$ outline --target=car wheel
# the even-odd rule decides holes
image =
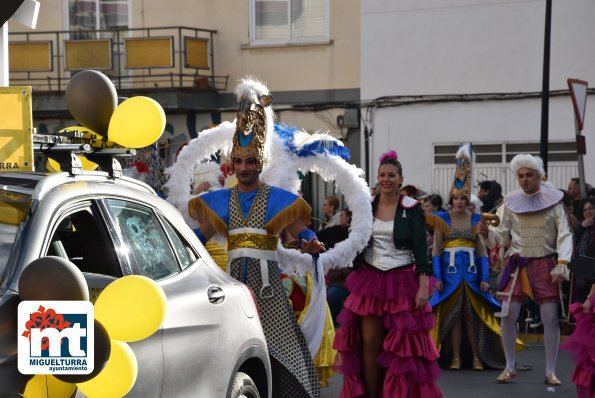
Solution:
[[[256,385],[249,375],[242,372],[237,372],[234,379],[231,391],[230,398],[260,398],[260,396]]]

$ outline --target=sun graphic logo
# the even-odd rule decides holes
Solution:
[[[18,307],[18,369],[23,374],[88,374],[93,371],[94,363],[94,316],[92,303],[85,301],[22,301]]]

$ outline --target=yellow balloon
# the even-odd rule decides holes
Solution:
[[[68,398],[74,395],[76,389],[76,385],[59,380],[51,375],[35,375],[27,384],[23,395],[26,398],[38,398],[42,397],[46,398]]]
[[[129,342],[145,339],[157,331],[163,322],[166,309],[166,295],[156,282],[146,277],[137,275],[129,275],[121,278],[109,284],[101,293],[94,305],[95,319],[104,325],[111,339]]]
[[[148,146],[157,141],[163,132],[165,127],[166,119],[163,108],[154,100],[148,97],[140,96],[136,96],[126,100],[119,105],[114,112],[111,117],[108,129],[108,139],[120,145],[131,148],[140,148]]]
[[[102,397],[100,398],[122,397],[132,389],[135,383],[138,373],[138,365],[134,353],[127,343],[115,340],[111,340],[111,354],[103,370],[92,379],[81,383],[75,384],[83,394],[89,398]]]

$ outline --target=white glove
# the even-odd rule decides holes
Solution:
[[[559,264],[555,266],[550,273],[551,276],[561,275],[567,282],[570,278],[570,271],[568,268],[566,264]]]

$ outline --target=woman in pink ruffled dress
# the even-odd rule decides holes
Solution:
[[[581,279],[591,283],[591,288],[583,303],[577,302],[571,305],[570,310],[576,321],[576,329],[572,334],[562,345],[562,349],[571,352],[576,364],[576,367],[572,376],[572,381],[576,386],[579,398],[595,398],[595,318],[593,302],[595,298],[595,283],[589,278]],[[590,197],[581,201],[582,218],[575,228],[575,256],[582,256],[595,257],[595,200]],[[575,273],[575,280],[580,277]]]
[[[334,347],[338,351],[336,369],[344,375],[340,397],[429,398],[443,397],[435,382],[441,374],[437,362],[439,354],[429,333],[436,323],[428,299],[432,292],[430,284],[431,267],[426,240],[424,216],[419,202],[407,196],[399,196],[398,192],[403,180],[402,169],[395,152],[391,151],[380,159],[377,191],[373,203],[374,222],[372,237],[363,257],[365,261],[350,274],[346,282],[350,294],[338,319],[341,326],[337,332]]]
[[[595,397],[595,315],[594,313],[595,307],[592,306],[591,300],[595,300],[595,284],[593,284],[589,294],[583,303],[578,302],[571,305],[570,310],[576,321],[576,328],[572,334],[561,346],[562,349],[571,353],[576,364],[571,380],[576,386],[578,398],[591,398]]]

